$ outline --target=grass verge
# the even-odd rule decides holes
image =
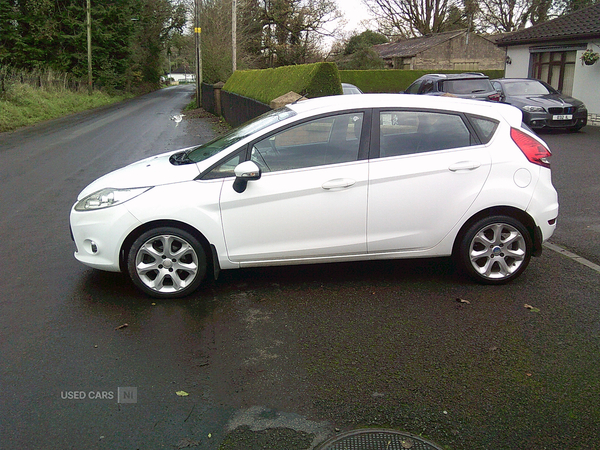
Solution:
[[[91,95],[86,92],[76,92],[65,89],[39,89],[26,84],[12,84],[0,98],[0,132],[12,131],[18,128],[94,108],[118,102],[132,95],[122,95],[114,96],[95,90]]]

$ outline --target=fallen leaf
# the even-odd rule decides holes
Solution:
[[[540,312],[540,309],[532,306],[528,304],[525,304],[524,307],[532,312]]]
[[[123,324],[115,328],[115,330],[118,330],[128,327],[128,324],[126,323],[124,324]]]
[[[177,395],[182,397],[190,395],[187,392],[183,391],[177,391],[176,393]]]

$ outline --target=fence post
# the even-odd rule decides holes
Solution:
[[[213,87],[215,110],[216,114],[219,118],[222,114],[221,95],[221,91],[225,83],[223,82],[219,82],[213,85]]]

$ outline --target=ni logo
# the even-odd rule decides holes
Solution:
[[[122,404],[131,403],[137,403],[137,387],[118,387],[117,403],[124,403]]]

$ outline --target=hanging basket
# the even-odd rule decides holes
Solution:
[[[599,53],[595,52],[591,49],[587,49],[582,55],[580,58],[585,65],[592,65],[596,63],[600,58],[600,57]]]

